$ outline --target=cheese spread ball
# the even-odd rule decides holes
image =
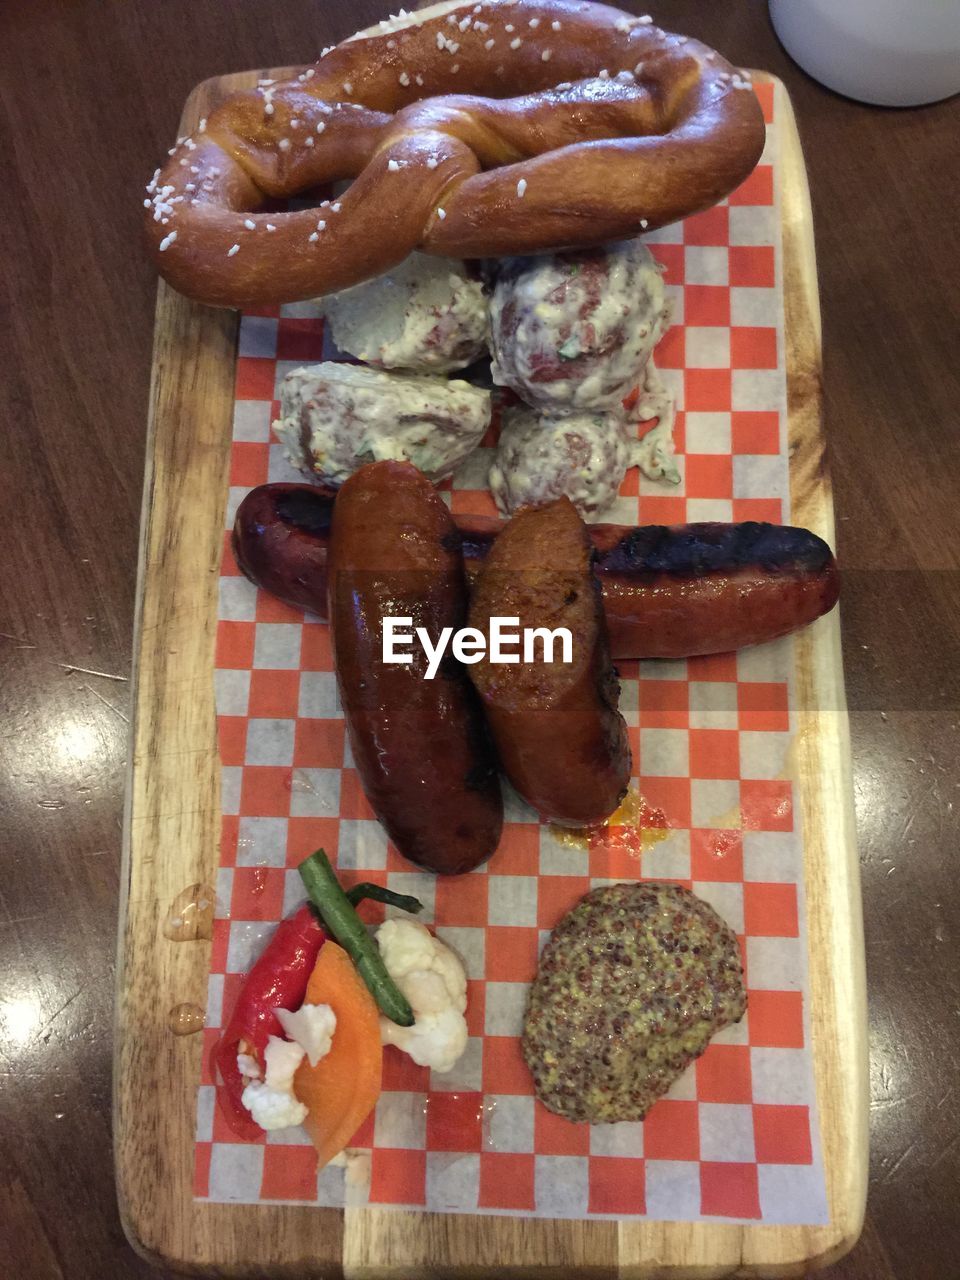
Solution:
[[[527,403],[548,412],[621,410],[623,399],[636,387],[645,365],[668,324],[669,312],[660,269],[645,245],[635,239],[591,250],[507,260],[497,277],[491,301],[491,341],[493,382],[510,388]]]
[[[592,891],[557,924],[543,952],[529,998],[521,1046],[539,1098],[551,1111],[575,1121],[598,1123],[643,1119],[653,1104],[705,1049],[715,1032],[741,1019],[747,1007],[738,938],[711,906],[680,886],[657,881],[602,887]]]
[[[485,352],[489,308],[483,284],[469,275],[464,262],[415,253],[389,273],[319,301],[338,349],[368,364],[385,369],[400,369],[426,373],[440,373],[465,368]]]
[[[281,417],[272,425],[293,465],[332,485],[340,485],[361,466],[369,461],[394,460],[411,462],[434,482],[448,476],[479,443],[491,418],[491,393],[461,381],[384,372],[352,365],[327,362],[289,372],[280,387]]]
[[[576,414],[566,417],[542,416],[524,407],[506,411],[496,456],[489,473],[488,485],[500,511],[509,516],[522,506],[540,506],[566,495],[586,520],[607,509],[615,500],[631,462],[631,449],[622,422],[610,413]]]

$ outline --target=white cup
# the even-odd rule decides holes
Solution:
[[[770,0],[771,19],[780,41],[797,63],[812,76],[840,94],[868,103],[889,106],[913,106],[937,101],[960,92],[960,0]]]

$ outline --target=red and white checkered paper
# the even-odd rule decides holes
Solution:
[[[437,1075],[387,1047],[381,1100],[350,1146],[369,1155],[318,1172],[313,1148],[299,1129],[270,1133],[255,1145],[236,1141],[217,1109],[207,1051],[198,1100],[195,1196],[212,1201],[395,1205],[431,1210],[578,1218],[604,1216],[815,1224],[827,1221],[810,1052],[801,836],[787,757],[793,728],[791,640],[701,661],[622,663],[623,702],[643,806],[641,823],[664,836],[614,828],[589,849],[566,846],[511,794],[502,846],[490,862],[465,878],[440,879],[412,867],[388,843],[364,797],[345,737],[326,625],[257,591],[237,572],[227,536],[238,503],[252,485],[296,477],[270,432],[279,382],[290,369],[329,356],[314,306],[300,304],[244,315],[240,329],[229,503],[224,539],[216,668],[223,825],[205,1037],[212,1048],[247,968],[280,918],[304,897],[295,865],[322,845],[346,884],[369,879],[424,901],[424,920],[464,958],[469,975],[469,1047],[453,1073]],[[580,1126],[554,1116],[535,1100],[518,1042],[529,981],[551,927],[587,890],[602,883],[651,878],[677,880],[714,906],[741,938],[750,1006],[742,1023],[721,1033],[642,1123]],[[657,352],[658,364],[677,397],[679,488],[629,474],[609,521],[790,520],[774,89],[767,84],[759,88],[768,124],[768,146],[759,168],[725,204],[648,237],[675,299],[674,323]],[[447,494],[454,512],[493,512],[485,480],[491,450],[482,448],[462,466]],[[382,919],[384,908],[368,903],[361,909],[370,923]]]

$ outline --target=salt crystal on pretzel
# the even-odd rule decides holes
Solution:
[[[200,302],[237,307],[296,301],[336,292],[389,270],[416,249],[453,258],[492,257],[588,246],[635,236],[715,204],[743,181],[761,157],[765,133],[760,105],[743,75],[697,40],[668,37],[650,23],[607,6],[571,0],[505,0],[481,7],[449,0],[358,33],[288,80],[233,94],[207,117],[204,131],[180,141],[153,184],[171,187],[179,202],[163,215],[177,232],[176,241],[147,213],[147,238],[161,274],[177,289]],[[341,179],[353,180],[343,199],[343,214],[318,243],[309,241],[314,219],[310,209],[262,215],[264,203]],[[200,179],[187,191],[184,155]],[[276,232],[268,238],[256,236],[267,215]],[[486,21],[463,24],[479,10]]]

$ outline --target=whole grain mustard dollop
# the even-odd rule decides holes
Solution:
[[[592,891],[559,922],[546,946],[530,993],[522,1040],[523,1055],[532,1074],[538,1097],[549,1109],[572,1120],[599,1123],[641,1119],[693,1059],[703,1053],[715,1032],[741,1019],[747,1006],[739,947],[734,932],[709,905],[681,886],[659,882],[606,886]]]

